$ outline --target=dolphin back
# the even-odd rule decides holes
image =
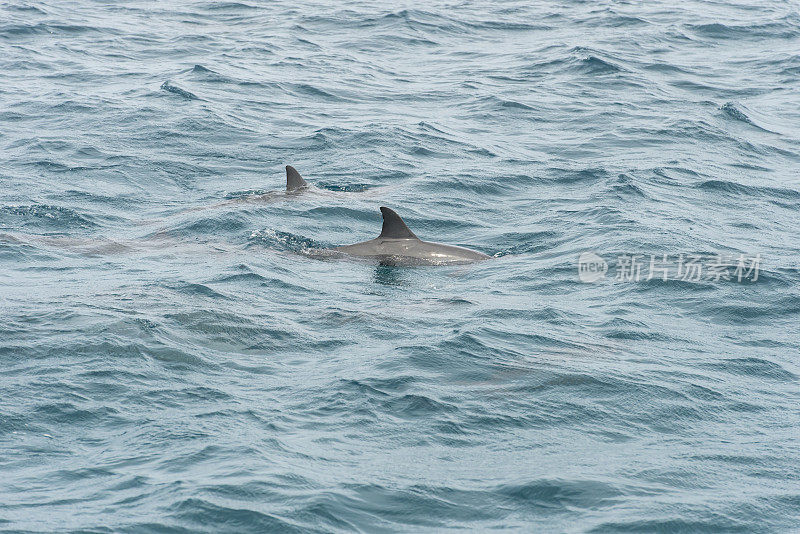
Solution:
[[[490,258],[486,254],[466,248],[438,243],[422,241],[409,229],[397,213],[386,207],[380,207],[383,218],[383,226],[380,236],[371,240],[353,244],[335,247],[334,250],[354,256],[377,259],[383,264],[400,265],[442,265],[468,263]]]

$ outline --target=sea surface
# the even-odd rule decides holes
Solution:
[[[0,532],[278,532],[789,532],[800,528],[800,13],[797,2],[741,1],[266,2],[13,0],[0,2]],[[317,255],[323,249],[373,238],[381,231],[380,205],[393,208],[422,239],[470,247],[494,258],[472,265],[401,267]],[[294,165],[315,189],[297,195],[285,195],[284,165]],[[652,260],[674,270],[652,271]]]

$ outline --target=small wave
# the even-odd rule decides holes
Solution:
[[[110,407],[103,407],[83,408],[70,402],[58,402],[60,403],[43,404],[38,406],[34,411],[32,415],[34,419],[51,423],[66,424],[73,424],[77,423],[86,424],[101,424],[104,420],[117,418],[118,411]]]
[[[646,198],[648,195],[638,186],[634,183],[633,178],[625,174],[620,174],[611,186],[610,190],[615,193],[621,198],[635,197]]]
[[[423,146],[410,147],[410,148],[406,150],[406,153],[415,156],[430,158],[443,159],[451,159],[456,156],[448,151],[440,151],[430,148]]]
[[[736,105],[731,102],[727,102],[719,108],[725,115],[733,119],[741,121],[752,125],[752,121],[748,118],[746,114],[736,107]]]
[[[603,21],[603,25],[610,27],[619,27],[642,26],[652,24],[644,19],[639,17],[614,14]]]
[[[718,108],[723,112],[723,114],[727,117],[734,120],[739,121],[757,128],[762,131],[770,133],[776,133],[755,123],[743,110],[743,106],[735,104],[732,102],[727,102]]]
[[[497,102],[499,103],[500,107],[507,108],[527,110],[536,110],[533,106],[516,101],[497,98]]]
[[[301,253],[313,250],[326,248],[326,245],[309,238],[296,234],[267,228],[265,229],[252,232],[248,239],[249,243],[248,246],[258,246],[280,251],[285,251]]]
[[[733,358],[709,364],[703,364],[704,367],[722,372],[750,377],[755,377],[782,382],[796,382],[798,379],[797,375],[787,370],[779,364],[763,358],[753,357],[747,358]]]
[[[455,406],[442,401],[438,401],[428,396],[415,394],[407,394],[400,397],[395,397],[388,400],[383,403],[383,408],[396,417],[411,419],[434,417],[437,414],[449,413],[457,410]]]
[[[577,170],[560,168],[554,168],[548,169],[549,173],[554,175],[553,182],[561,184],[576,184],[586,182],[598,182],[608,180],[609,174],[605,168],[598,167]]]
[[[94,228],[98,226],[88,215],[83,215],[71,209],[59,206],[38,204],[23,206],[6,206],[0,207],[0,226],[17,229],[24,228],[47,230],[58,232],[64,232],[70,229],[81,228],[85,229]]]
[[[800,191],[794,189],[763,186],[748,185],[726,180],[707,180],[697,184],[696,188],[711,192],[723,192],[752,197],[757,196],[771,198],[776,197],[789,200],[800,200]]]
[[[407,375],[399,375],[382,378],[368,378],[357,381],[350,381],[354,386],[359,387],[365,386],[370,389],[384,395],[388,392],[392,392],[399,393],[404,392],[414,385],[419,380],[415,377]]]
[[[48,196],[55,200],[58,198],[68,200],[74,202],[82,202],[122,206],[129,206],[137,201],[131,194],[121,194],[117,195],[109,194],[103,194],[97,191],[72,190],[68,190],[54,194]]]
[[[205,530],[212,526],[216,526],[221,530],[230,530],[233,526],[235,530],[249,532],[272,532],[299,533],[304,531],[291,523],[269,514],[245,508],[220,505],[198,498],[190,498],[174,504],[168,509],[171,517],[198,530]],[[159,525],[147,524],[143,530],[171,530],[165,525]]]
[[[206,285],[198,283],[183,283],[171,287],[175,290],[182,293],[193,296],[201,296],[216,299],[228,299],[228,297]]]
[[[117,33],[112,30],[85,25],[63,24],[54,24],[42,22],[34,24],[9,24],[0,26],[0,38],[8,38],[9,35],[15,37],[33,35],[52,35],[65,34],[70,35],[88,33]]]
[[[254,283],[262,285],[269,279],[255,272],[241,272],[238,273],[220,276],[214,279],[214,283]]]
[[[613,506],[618,503],[624,493],[609,483],[585,480],[573,481],[551,480],[538,480],[533,482],[504,485],[497,488],[495,492],[514,501],[522,501],[531,506],[549,509],[554,507],[564,509],[594,509]]]
[[[345,192],[349,193],[356,192],[364,192],[374,187],[373,185],[360,183],[343,183],[323,181],[318,181],[314,184],[320,188],[331,191],[338,192]]]
[[[464,22],[463,25],[474,30],[480,30],[485,29],[495,31],[522,32],[543,31],[551,29],[548,25],[514,21],[483,20],[485,21],[474,21]]]
[[[213,217],[206,217],[187,221],[173,226],[166,230],[177,237],[184,236],[213,237],[228,233],[234,233],[242,230],[247,224],[247,220],[244,214],[237,212],[226,212]]]
[[[737,25],[729,25],[720,23],[690,24],[686,25],[689,31],[700,37],[719,39],[733,39],[762,38],[767,37],[771,39],[781,38],[786,39],[793,38],[800,34],[796,24],[786,21],[777,21],[763,24]]]
[[[558,233],[550,231],[541,231],[537,232],[514,232],[502,234],[498,239],[493,242],[493,246],[500,249],[500,252],[496,253],[494,257],[500,257],[510,255],[532,254],[546,250],[551,249],[559,236]]]
[[[643,69],[651,71],[666,73],[688,74],[692,71],[670,63],[658,62],[653,62],[643,66]]]
[[[217,305],[205,310],[170,313],[165,315],[166,327],[172,331],[179,329],[187,332],[193,336],[202,336],[211,338],[217,343],[222,343],[230,347],[254,346],[258,344],[284,342],[292,338],[292,333],[285,330],[278,330],[254,322],[241,313],[236,313],[220,311],[218,301]]]
[[[608,74],[617,73],[622,70],[620,67],[609,61],[604,60],[596,56],[589,56],[582,59],[577,62],[578,68],[577,70],[590,74]]]
[[[211,2],[207,5],[206,9],[210,11],[221,11],[230,10],[234,11],[249,10],[258,10],[260,6],[256,5],[248,4],[241,2]]]
[[[286,84],[289,89],[287,92],[294,94],[299,94],[304,96],[308,96],[321,99],[332,102],[345,102],[352,101],[352,99],[323,89],[310,84],[300,83]]]
[[[735,532],[746,533],[753,533],[753,525],[744,524],[722,516],[718,516],[713,519],[705,520],[691,520],[675,515],[674,516],[662,519],[644,519],[625,521],[609,521],[600,523],[586,532],[594,534],[622,534],[634,532],[715,532],[731,533]]]
[[[601,57],[597,51],[588,48],[580,47],[576,47],[570,50],[571,58],[569,62],[573,71],[581,73],[594,75],[615,74],[623,71],[624,69],[608,59]]]
[[[12,4],[7,6],[4,6],[4,8],[9,10],[21,12],[29,14],[34,13],[38,15],[47,15],[48,13],[43,9],[39,7],[30,5],[16,5]]]
[[[188,72],[193,75],[197,79],[205,83],[213,83],[230,84],[234,86],[242,86],[265,87],[265,84],[230,77],[219,73],[211,69],[199,64],[195,64]]]
[[[253,197],[260,197],[265,195],[269,195],[273,193],[284,193],[279,191],[260,189],[249,189],[249,190],[229,192],[230,193],[225,194],[224,198],[230,200],[246,199]]]
[[[171,84],[169,81],[165,81],[161,86],[161,89],[165,91],[179,96],[188,100],[195,100],[199,98],[192,93],[181,88]]]
[[[199,73],[211,73],[216,74],[215,72],[199,64],[195,64],[192,69],[192,72]]]
[[[0,121],[9,122],[14,122],[22,120],[27,117],[23,114],[19,113],[10,111],[0,111]]]

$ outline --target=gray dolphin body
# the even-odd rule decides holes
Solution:
[[[335,247],[334,250],[354,256],[375,259],[383,264],[400,265],[440,265],[469,263],[489,259],[488,255],[462,247],[423,241],[418,238],[407,226],[397,213],[386,207],[380,207],[383,217],[383,225],[381,235],[374,239],[350,245]]]

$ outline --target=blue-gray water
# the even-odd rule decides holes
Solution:
[[[350,532],[510,529],[579,532],[784,532],[800,526],[800,289],[800,178],[800,16],[793,2],[460,2],[427,4],[274,2],[0,2],[0,530],[70,532]],[[376,237],[382,204],[396,209],[421,238],[475,248],[497,258],[472,266],[399,268],[314,258],[307,251]],[[589,250],[613,263],[624,254],[762,256],[758,280],[691,280],[579,281],[577,256]],[[282,197],[285,164],[293,164],[320,192]]]

